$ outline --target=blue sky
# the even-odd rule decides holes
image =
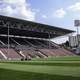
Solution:
[[[36,21],[39,22],[49,24],[55,26],[61,27],[65,28],[72,29],[74,28],[75,30],[74,25],[74,21],[75,19],[79,19],[80,17],[79,13],[80,14],[80,0],[29,0],[30,5],[31,3],[31,8],[38,10],[36,18]],[[71,8],[69,7],[74,6]],[[76,10],[73,9],[77,8],[76,9]],[[77,9],[78,7],[79,9]],[[60,14],[62,15],[59,15]]]
[[[76,28],[74,26],[74,20],[76,19],[80,19],[80,0],[0,0],[0,14],[2,15],[6,15],[19,18],[28,20],[35,21],[37,22],[46,24],[59,27],[64,28],[75,30]],[[65,37],[65,39],[64,42],[66,39]],[[63,41],[62,38],[61,40]]]

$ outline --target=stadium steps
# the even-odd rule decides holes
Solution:
[[[48,56],[54,56],[53,51],[52,53],[51,49],[44,49],[44,51],[47,55],[48,53]]]
[[[52,51],[55,55],[53,56],[66,56],[68,54],[65,54],[62,50],[58,49],[52,49]]]
[[[74,53],[67,50],[63,48],[61,50],[67,54],[68,55],[74,56],[75,54]]]
[[[33,52],[29,50],[24,50],[22,51],[23,53],[26,57],[35,58],[36,56],[37,55],[33,54]]]
[[[40,52],[47,57],[51,56],[50,55],[45,49],[39,49]]]
[[[17,52],[24,58],[26,58],[26,57],[23,53],[22,51]]]
[[[21,60],[21,56],[13,49],[11,49],[1,48],[0,50],[3,52],[5,56],[7,56],[8,59],[15,60]]]
[[[35,54],[41,58],[45,58],[47,57],[38,50],[35,50]]]
[[[0,59],[7,59],[7,58],[1,50],[0,51]]]
[[[25,56],[24,59],[31,59],[32,57],[26,53],[28,52],[24,50],[22,50],[21,53]]]
[[[60,48],[56,49],[51,49],[51,50],[55,55],[56,56],[70,56],[75,55],[73,53],[64,49]]]

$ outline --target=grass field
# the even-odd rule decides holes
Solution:
[[[78,56],[70,57],[66,56],[68,57],[56,57],[44,59],[34,59],[31,61],[1,61],[0,64],[0,80],[80,80],[80,57]]]

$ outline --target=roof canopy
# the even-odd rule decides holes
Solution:
[[[14,35],[25,36],[30,37],[45,38],[52,38],[65,35],[70,33],[74,32],[74,31],[66,29],[60,28],[57,27],[44,24],[34,22],[30,21],[24,20],[19,19],[6,16],[4,16],[0,15],[0,34],[7,34],[8,32],[8,27],[10,31],[10,35]]]

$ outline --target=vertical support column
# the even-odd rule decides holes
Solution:
[[[48,42],[49,40],[49,49],[51,49],[50,42],[50,33],[48,33],[49,38]]]
[[[10,44],[9,41],[9,22],[8,24],[8,55],[9,53]]]

